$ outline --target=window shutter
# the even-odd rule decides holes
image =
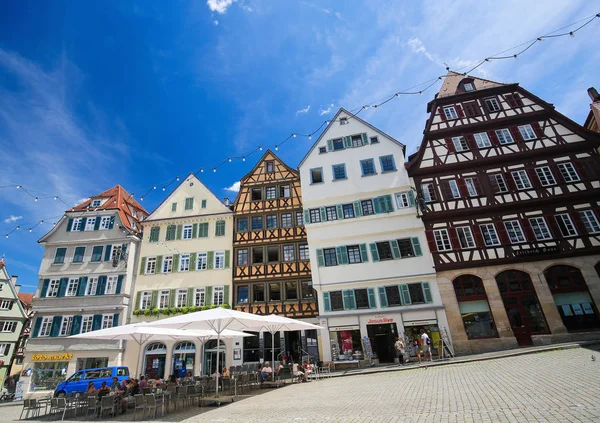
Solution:
[[[81,315],[75,315],[73,318],[73,320],[71,330],[71,335],[75,335],[80,333],[82,317]]]
[[[193,239],[197,238],[198,228],[198,224],[196,223],[195,222],[192,226],[192,237]]]
[[[474,237],[476,245],[480,248],[486,248],[481,230],[478,224],[476,224],[472,226],[472,230]]]
[[[348,299],[350,307],[351,310],[355,310],[357,308],[356,305],[355,293],[354,289],[350,289],[352,290],[348,290]]]
[[[527,241],[530,242],[536,242],[536,240],[535,235],[528,219],[524,218],[520,220],[521,226]]]
[[[574,224],[577,231],[577,233],[581,235],[586,233],[586,229],[585,226],[582,221],[578,212],[570,212],[569,214]]]
[[[305,226],[310,223],[310,213],[308,209],[304,209],[304,224]]]
[[[367,262],[369,261],[368,256],[366,244],[360,244],[359,247],[360,248],[361,260],[363,262]]]
[[[98,282],[96,291],[96,295],[104,295],[105,293],[106,286],[107,276],[101,276],[98,278]]]
[[[364,145],[368,145],[369,143],[369,139],[366,133],[361,133],[362,144]]]
[[[59,288],[58,292],[57,297],[64,297],[65,295],[68,283],[68,278],[61,278],[60,281]]]
[[[380,302],[380,306],[383,307],[388,307],[387,295],[386,292],[385,287],[381,286],[379,287],[378,287]]]
[[[93,317],[92,326],[92,330],[98,330],[101,328],[102,322],[102,315],[94,315]]]
[[[81,223],[81,225],[79,231],[84,231],[87,219],[88,218],[82,218]]]
[[[68,220],[67,229],[66,227],[67,232],[70,232],[72,228],[73,222],[73,218],[69,218]]]
[[[411,238],[411,242],[413,249],[413,250],[416,256],[422,256],[422,250],[420,244],[419,238],[417,237],[413,237]]]
[[[214,259],[214,251],[208,251],[207,254],[207,270],[213,269]]]
[[[115,217],[113,216],[111,216],[108,229],[113,229],[115,220]]]
[[[382,199],[382,204],[384,208],[384,211],[389,213],[394,211],[392,196],[390,195],[385,195],[381,197]]]
[[[352,141],[351,137],[347,136],[344,136],[343,139],[343,143],[345,148],[352,148]]]
[[[225,250],[224,267],[226,269],[230,267],[230,250]]]
[[[432,295],[430,287],[430,285],[428,282],[424,282],[420,285],[422,285],[423,292],[426,304],[427,303],[431,303],[433,302]]]
[[[459,106],[458,103],[455,107],[457,114],[459,118],[463,118],[464,117],[464,113],[462,108],[460,104]]]
[[[94,226],[94,230],[99,230],[100,225],[101,221],[101,216],[97,216],[95,222]]]
[[[42,285],[40,293],[40,298],[45,298],[47,294],[47,292],[49,285],[50,279],[44,279]]]
[[[142,275],[145,273],[146,263],[146,257],[142,257],[141,259],[141,263],[140,267],[139,274]]]
[[[161,273],[162,271],[163,257],[164,256],[160,255],[156,257],[156,264],[155,273]]]
[[[343,304],[344,310],[351,310],[351,306],[349,298],[349,294],[350,290],[343,290],[342,293],[343,300]]]
[[[501,145],[495,131],[493,130],[491,131],[487,131],[487,133],[492,145],[495,146],[499,146]]]
[[[32,335],[32,337],[36,338],[38,335],[41,327],[42,319],[44,318],[40,317],[37,317],[34,324]]]
[[[524,140],[520,131],[518,127],[510,127],[509,130],[515,142],[520,142],[524,141]]]
[[[327,141],[327,151],[329,152],[333,151],[333,141],[334,140],[330,139],[328,140]]]
[[[122,289],[122,286],[124,275],[119,275],[117,279],[116,294],[120,294]]]
[[[382,205],[381,198],[379,197],[377,197],[373,199],[374,211],[378,214],[382,213]]]
[[[182,225],[177,225],[176,230],[176,238],[177,240],[181,240],[182,236]]]
[[[411,298],[410,296],[410,292],[407,284],[400,284],[399,286],[401,294],[402,302],[403,305],[408,305],[412,304]]]
[[[186,302],[186,306],[191,307],[193,304],[194,288],[188,288],[187,293]]]
[[[362,216],[362,210],[360,201],[354,201],[353,205],[354,209],[354,213],[356,217]]]
[[[86,288],[88,277],[87,277],[84,276],[79,278],[79,283],[78,287],[77,296],[84,296]]]
[[[377,306],[375,296],[375,292],[374,288],[369,288],[367,289],[368,293],[369,308],[377,308]]]
[[[317,249],[316,251],[317,257],[317,261],[318,267],[323,267],[324,265],[324,261],[323,250],[321,249]]]
[[[438,251],[437,250],[437,245],[435,241],[434,231],[430,230],[426,230],[425,232],[430,252]]]
[[[204,222],[199,225],[199,237],[208,237],[209,225],[209,223],[208,222]]]
[[[56,337],[59,335],[61,323],[62,323],[62,316],[54,316],[53,319],[51,327],[50,336],[51,337]]]
[[[337,218],[340,219],[338,220],[344,219],[343,209],[341,204],[337,204],[336,207]]]
[[[456,150],[453,142],[451,138],[445,138],[446,145],[449,153],[456,153]]]
[[[413,190],[412,189],[408,191],[407,190],[407,195],[410,208],[415,206],[415,199]]]
[[[331,303],[330,296],[329,292],[324,292],[323,295],[323,301],[324,309],[326,312],[330,312],[331,310]]]
[[[393,259],[397,259],[401,258],[398,242],[397,240],[393,240],[389,241],[392,252]]]
[[[197,257],[197,253],[191,253],[190,256],[190,263],[189,270],[191,271],[195,271],[197,266],[196,265]],[[226,265],[227,266],[228,266],[227,262]]]
[[[225,285],[224,288],[224,304],[231,304],[230,300],[229,299],[229,293],[230,289],[229,285]]]
[[[456,228],[454,227],[449,227],[448,230],[451,246],[454,250],[458,250],[460,249],[460,245],[458,237]]]
[[[112,326],[115,327],[119,325],[119,313],[115,313],[113,316],[113,322]]]
[[[172,272],[174,273],[179,271],[179,254],[175,254],[173,255],[173,259]]]
[[[152,290],[150,308],[153,309],[153,308],[157,308],[158,304],[158,296],[159,292],[156,290],[154,290],[153,292]],[[172,289],[171,291],[173,291]],[[170,297],[171,299],[171,296]]]
[[[212,286],[207,286],[205,292],[205,304],[208,305],[212,305],[213,303],[213,293]]]
[[[370,246],[371,254],[373,262],[377,262],[380,261],[379,258],[378,249],[377,251],[377,246],[375,243],[371,243]]]
[[[136,294],[135,307],[136,310],[141,308],[140,307],[142,291],[138,291]]]
[[[496,230],[501,243],[506,245],[510,244],[510,240],[504,224],[501,220],[500,222],[494,223],[493,223]],[[459,245],[461,244],[457,244],[457,248]]]
[[[470,197],[466,184],[466,181],[462,178],[457,178],[457,186],[461,197],[466,198]]]
[[[544,135],[544,133],[539,123],[540,122],[531,122],[532,130],[533,128],[535,135],[536,133],[536,137],[541,139]]]
[[[447,118],[444,112],[443,107],[439,107],[438,110],[438,112],[442,120],[443,121],[447,121]]]
[[[342,264],[343,265],[349,264],[348,255],[346,246],[339,246],[341,247],[336,247],[336,251],[338,262],[338,264]]]
[[[112,253],[112,250],[113,246],[111,245],[107,245],[106,248],[105,252],[104,261],[106,262],[110,261]]]
[[[325,221],[327,220],[326,211],[325,207],[320,207],[321,221]]]

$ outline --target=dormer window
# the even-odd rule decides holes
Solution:
[[[137,217],[137,213],[136,210],[132,210],[132,217],[136,218]]]
[[[274,162],[272,161],[266,161],[266,172],[269,173],[273,173],[274,171]]]
[[[94,207],[99,207],[101,205],[102,201],[103,200],[97,199],[96,199],[92,201],[91,206]]]
[[[463,87],[466,92],[474,91],[475,89],[473,83],[468,82],[470,83],[464,83]]]
[[[340,125],[343,125],[348,124],[348,119],[347,117],[343,117],[341,118],[340,119]]]

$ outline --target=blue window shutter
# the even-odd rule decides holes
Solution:
[[[100,225],[101,221],[101,217],[99,216],[97,216],[95,222],[94,226],[94,230],[99,230]]]
[[[60,280],[58,293],[57,296],[58,297],[64,297],[65,295],[68,283],[68,278],[61,278]]]
[[[308,209],[305,209],[304,212],[304,224],[305,226],[309,224],[310,222],[310,213]]]
[[[374,288],[368,288],[368,294],[369,308],[377,308],[375,296],[375,292]]]
[[[378,287],[380,302],[381,307],[388,307],[387,295],[386,292],[385,287],[381,286],[379,287]]]
[[[366,133],[361,133],[362,144],[365,145],[369,145],[369,139]]]
[[[111,216],[108,229],[112,229],[114,228],[115,216]]]
[[[119,325],[119,313],[115,313],[113,316],[113,327],[115,327]]]
[[[330,296],[329,292],[324,292],[323,295],[323,300],[324,310],[330,312],[331,310],[331,305]]]
[[[73,222],[73,218],[69,218],[68,220],[67,229],[66,227],[67,232],[71,231]]]
[[[88,218],[82,218],[81,223],[80,229],[78,230],[83,231],[84,231],[87,219]]]
[[[402,305],[408,305],[412,304],[409,289],[407,284],[400,284],[399,287],[401,294],[402,301]]]
[[[414,252],[416,256],[422,256],[422,251],[418,237],[412,237],[411,240],[412,245]]]
[[[369,261],[368,256],[366,244],[360,244],[359,247],[360,248],[361,260],[363,262],[367,262]]]
[[[346,136],[342,138],[344,139],[343,140],[344,148],[352,148],[352,140],[350,136]]]
[[[34,324],[32,335],[34,338],[38,336],[41,327],[42,319],[44,318],[40,317],[37,317]]]
[[[126,244],[122,244],[121,249],[121,253],[120,260],[125,260],[125,257],[124,259],[127,249],[128,245]]]
[[[88,277],[84,276],[79,278],[79,284],[77,294],[77,296],[84,296],[85,294]]]
[[[413,190],[412,189],[408,191],[407,194],[409,205],[410,207],[414,207],[415,205],[415,199]]]
[[[50,279],[44,279],[42,285],[40,293],[40,298],[45,298],[47,294],[47,292],[49,285]]]
[[[327,151],[329,152],[333,151],[333,141],[334,140],[330,139],[328,140],[327,141]]]
[[[96,294],[97,296],[104,295],[106,286],[107,276],[100,276],[98,279]]]
[[[428,282],[424,282],[420,285],[422,285],[422,288],[425,300],[426,303],[430,303],[433,302],[432,295],[430,287],[430,285]]]
[[[327,219],[326,211],[325,207],[320,207],[321,221],[325,222]]]
[[[105,251],[104,261],[109,262],[111,258],[113,245],[107,245]]]
[[[342,219],[344,219],[344,215],[342,206],[341,204],[337,204],[336,206],[336,210],[337,218],[341,220]]]
[[[62,316],[54,316],[53,319],[51,327],[50,336],[51,337],[56,337],[59,335],[61,323],[62,323]]]
[[[380,261],[378,252],[377,247],[378,246],[374,243],[371,243],[370,246],[371,253],[373,262],[377,262]]]
[[[73,318],[73,320],[71,330],[71,335],[75,335],[80,333],[82,317],[81,315],[75,315]]]
[[[397,240],[394,240],[390,241],[391,251],[392,249],[392,255],[394,259],[398,259],[401,258],[398,242]]]
[[[354,213],[356,217],[358,217],[362,216],[362,210],[360,201],[354,201],[353,205],[354,209]]]
[[[124,275],[119,275],[117,280],[116,293],[116,294],[120,294],[122,289],[122,286]]]
[[[101,328],[102,322],[102,315],[94,315],[93,317],[92,326],[92,330],[98,330]]]
[[[324,265],[324,261],[323,250],[321,249],[317,249],[316,251],[317,257],[317,261],[318,267],[323,267]]]
[[[383,212],[383,206],[381,197],[377,197],[373,199],[374,210],[376,214],[384,213]]]

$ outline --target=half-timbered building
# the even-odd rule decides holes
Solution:
[[[315,323],[318,313],[316,297],[312,286],[311,271],[303,214],[299,173],[286,164],[269,149],[249,173],[241,179],[239,192],[234,204],[235,229],[233,241],[234,253],[233,282],[235,295],[234,308],[240,311],[263,315],[276,314]],[[296,361],[307,355],[318,358],[317,333],[313,330],[282,333],[273,340],[271,336],[248,337],[244,339],[243,362],[254,362],[262,358],[271,359],[271,349],[275,348],[275,355],[284,355],[288,351]]]
[[[428,105],[429,116],[419,150],[410,157],[407,168],[417,187],[417,199],[447,312],[455,348],[462,353],[591,337],[590,330],[600,328],[597,304],[600,300],[600,162],[597,148],[600,144],[600,136],[583,128],[557,111],[553,106],[516,84],[505,84],[451,72],[446,76],[440,91]]]

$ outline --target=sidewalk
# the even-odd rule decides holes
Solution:
[[[550,351],[563,350],[585,347],[596,345],[600,346],[600,338],[599,340],[574,342],[521,348],[515,349],[463,356],[429,362],[424,361],[420,364],[412,361],[408,364],[401,366],[394,364],[383,365],[376,367],[360,369],[352,369],[348,370],[331,372],[331,377],[339,377],[359,375],[387,372],[400,371],[418,368],[459,364],[504,358]],[[598,358],[600,361],[600,354]]]

